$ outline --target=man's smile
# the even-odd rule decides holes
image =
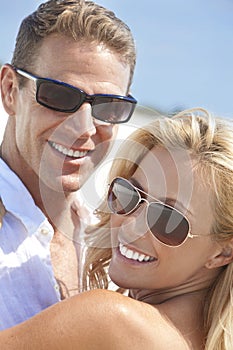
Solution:
[[[69,149],[60,144],[58,144],[54,142],[49,141],[49,144],[55,149],[62,154],[66,156],[68,156],[74,158],[80,158],[84,157],[88,154],[89,150],[83,151],[74,150],[70,148]]]

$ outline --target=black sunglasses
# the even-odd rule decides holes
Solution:
[[[22,76],[36,82],[36,101],[41,105],[56,111],[68,113],[75,113],[85,101],[91,104],[92,110],[92,116],[97,119],[107,123],[118,124],[128,122],[134,111],[137,102],[131,95],[127,96],[123,96],[108,94],[96,94],[90,95],[78,88],[66,83],[48,78],[42,78],[34,75],[19,68],[13,67],[16,72]]]
[[[167,246],[174,247],[180,246],[182,244],[189,238],[187,237],[193,238],[200,235],[192,235],[190,231],[190,224],[187,218],[180,212],[176,209],[160,201],[133,185],[132,183],[125,179],[120,177],[116,177],[109,186],[107,199],[109,208],[113,214],[128,215],[137,209],[143,201],[147,203],[147,224],[151,232],[155,238]],[[144,197],[146,196],[154,200],[153,202],[149,202]],[[140,193],[144,196],[143,198]]]

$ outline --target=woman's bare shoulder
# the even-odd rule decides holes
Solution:
[[[132,299],[128,297],[112,291],[100,290],[92,290],[94,291],[85,292],[65,300],[50,307],[29,320],[17,326],[0,333],[0,345],[4,343],[4,349],[9,350],[22,350],[28,347],[29,342],[34,350],[38,350],[49,349],[72,350],[77,348],[83,350],[121,350],[129,349],[140,350],[143,348],[149,350],[174,350],[174,348],[181,350],[186,350],[190,349],[176,330],[169,323],[159,310],[147,304]]]
[[[153,349],[172,350],[176,347],[180,350],[188,350],[189,347],[182,336],[160,309],[145,303],[133,299],[118,293],[112,291],[100,290],[96,290],[81,294],[81,298],[86,299],[88,308],[92,304],[95,322],[101,327],[105,329],[104,335],[105,343],[111,345],[111,349],[122,349],[131,348],[135,350],[144,348],[148,350]]]

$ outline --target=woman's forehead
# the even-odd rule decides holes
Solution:
[[[133,177],[136,177],[138,182],[140,182],[144,189],[148,191],[151,195],[162,198],[174,198],[182,200],[186,199],[190,200],[192,194],[194,182],[193,159],[187,150],[167,149],[157,146],[150,150],[141,161]]]
[[[193,172],[193,163],[194,157],[190,155],[190,154],[187,150],[173,149],[167,149],[160,146],[156,146],[151,149],[143,158],[140,162],[138,172],[144,173],[145,178],[148,178],[149,174],[152,179],[154,174],[169,178],[174,175],[179,178],[179,174],[186,173],[187,176],[191,176]]]

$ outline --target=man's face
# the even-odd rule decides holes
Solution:
[[[16,146],[15,152],[18,152],[17,167],[22,166],[26,160],[27,184],[28,190],[33,184],[34,175],[37,174],[45,185],[69,193],[79,189],[106,155],[117,132],[117,126],[99,122],[91,117],[91,104],[85,103],[74,113],[64,113],[51,110],[38,104],[35,99],[36,83],[28,79],[23,88],[18,90],[18,94],[15,121],[15,131],[14,135]],[[130,70],[128,65],[123,64],[119,56],[102,46],[88,43],[78,43],[67,37],[53,34],[44,40],[41,47],[32,72],[29,68],[29,72],[40,77],[46,77],[62,81],[84,90],[87,94],[105,94],[126,95],[128,86]]]

